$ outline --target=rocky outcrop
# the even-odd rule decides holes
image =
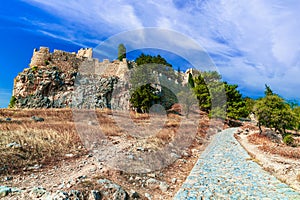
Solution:
[[[96,59],[92,59],[92,49],[82,49],[75,53],[70,53],[57,50],[50,54],[49,48],[41,47],[39,51],[35,49],[31,60],[30,67],[18,74],[14,81],[14,87],[13,91],[14,107],[19,108],[63,108],[67,107],[82,108],[112,108],[125,110],[129,109],[129,93],[128,89],[129,85],[126,79],[126,74],[129,70],[127,60],[111,62],[107,60],[100,62]]]

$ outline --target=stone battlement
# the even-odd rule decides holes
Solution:
[[[75,57],[80,59],[85,58],[92,58],[93,52],[92,48],[83,48],[79,50],[78,51],[77,53],[73,52],[74,53],[64,52],[65,51],[55,49],[53,53],[50,53],[49,48],[47,47],[40,47],[40,48],[38,51],[36,48],[34,49],[32,59],[31,57],[30,67],[37,66],[46,66],[49,61],[50,61],[52,57],[62,56],[66,56]]]
[[[87,48],[81,49],[77,52],[67,52],[60,50],[49,51],[48,47],[40,47],[40,50],[34,49],[29,69],[28,67],[18,74],[14,81],[13,95],[15,98],[15,104],[16,108],[63,108],[67,107],[84,108],[90,108],[91,106],[97,108],[117,108],[123,110],[129,110],[129,93],[127,76],[126,75],[132,63],[124,59],[121,61],[117,60],[111,61],[105,59],[101,62],[97,59],[92,57],[93,53],[92,48]],[[112,96],[115,89],[118,93]]]
[[[127,61],[125,57],[122,61],[116,60],[111,62],[107,59],[104,59],[102,63],[97,59],[93,58],[93,48],[82,48],[77,52],[67,52],[60,50],[55,49],[52,54],[47,47],[40,47],[40,50],[34,49],[32,58],[29,66],[32,67],[36,66],[36,67],[52,65],[58,66],[65,71],[69,69],[81,67],[88,67],[96,73],[100,75],[107,76],[117,76],[123,78],[125,74],[129,69]],[[86,69],[87,71],[90,69]]]

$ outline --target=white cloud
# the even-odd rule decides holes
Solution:
[[[175,30],[193,39],[206,50],[213,55],[216,63],[225,78],[240,83],[242,88],[247,88],[263,92],[265,82],[270,84],[272,88],[284,96],[291,97],[300,97],[297,93],[299,82],[295,76],[299,72],[300,54],[300,24],[299,17],[300,3],[296,0],[264,0],[240,1],[232,0],[188,1],[170,0],[160,1],[156,0],[146,1],[113,1],[73,0],[57,1],[35,0],[24,0],[28,3],[45,10],[62,19],[62,24],[53,25],[46,22],[31,22],[47,34],[59,35],[63,38],[80,42],[91,41],[97,42],[98,37],[106,37],[124,31],[145,27],[160,27]]]

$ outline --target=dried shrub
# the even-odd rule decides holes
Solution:
[[[271,144],[272,142],[266,135],[255,133],[257,134],[252,134],[248,136],[247,137],[249,142],[256,145],[262,145]]]
[[[250,135],[247,137],[249,142],[253,144],[260,145],[258,148],[263,151],[272,154],[276,154],[281,156],[290,158],[299,159],[300,157],[300,151],[298,146],[298,148],[286,146],[286,145],[276,143],[271,141],[271,139],[265,135],[260,134],[256,133],[258,134],[254,134]]]

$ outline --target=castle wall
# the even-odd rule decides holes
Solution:
[[[49,52],[49,48],[44,47],[40,47],[40,50],[34,49],[34,50],[30,65],[30,67],[34,67],[45,66],[49,65],[54,66],[58,66],[62,71],[66,71],[80,68],[81,71],[89,73],[94,73],[108,77],[111,76],[115,76],[123,78],[125,73],[128,71],[128,63],[125,57],[122,61],[116,60],[111,63],[108,59],[104,59],[102,63],[98,60],[92,58],[93,54],[92,48],[83,48],[78,51],[78,53],[72,52],[74,53],[65,52],[60,50],[56,50],[52,53]]]
[[[49,52],[49,48],[41,47],[39,50],[35,49],[30,64],[30,68],[25,69],[15,78],[13,94],[16,98],[16,108],[61,108],[65,107],[88,108],[91,106],[98,108],[112,108],[124,110],[129,109],[129,100],[128,80],[124,80],[124,74],[129,70],[126,59],[110,62],[107,58],[101,62],[92,58],[92,49],[81,49],[76,53],[72,53],[56,50],[52,53]],[[77,76],[79,71],[82,76]],[[98,73],[93,76],[89,76],[94,73]]]
[[[77,54],[77,57],[81,58],[79,57],[92,58],[93,57],[93,53],[92,48],[83,48],[79,50]]]
[[[50,56],[49,48],[45,47],[40,47],[40,50],[34,49],[32,58],[31,59],[30,67],[39,66],[46,66],[46,61],[48,61],[49,60],[51,55]]]

